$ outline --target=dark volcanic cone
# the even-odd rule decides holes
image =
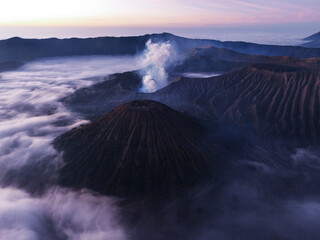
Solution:
[[[143,100],[123,104],[104,116],[80,128],[72,130],[55,140],[54,144],[57,149],[64,151],[64,159],[66,164],[60,172],[60,181],[62,185],[80,188],[88,188],[106,194],[122,196],[171,194],[201,181],[208,176],[210,169],[210,162],[201,137],[202,128],[191,119],[159,102]]]

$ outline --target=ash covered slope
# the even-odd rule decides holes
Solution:
[[[202,128],[191,119],[160,103],[152,101],[134,101],[121,105],[106,115],[80,128],[71,131],[56,139],[54,145],[59,150],[63,150],[66,164],[60,175],[61,184],[78,188],[89,188],[101,193],[121,196],[144,195],[158,195],[174,193],[203,180],[209,175],[211,165],[204,142],[201,138]]]
[[[140,98],[139,95],[142,95],[138,91],[141,87],[141,78],[137,72],[127,72],[123,73],[115,74],[105,77],[105,81],[94,85],[88,88],[80,89],[66,98],[62,99],[65,105],[69,106],[73,111],[82,113],[88,119],[93,119],[98,117],[107,113],[121,104],[127,102]]]
[[[109,84],[107,88],[103,88],[101,84],[86,90],[80,90],[63,101],[74,110],[81,112],[87,116],[93,117],[109,111],[113,108],[115,103],[120,104],[122,100],[149,99],[159,101],[179,111],[185,111],[189,114],[201,120],[218,119],[222,122],[227,122],[237,127],[246,127],[264,136],[275,137],[292,140],[301,143],[317,143],[320,139],[320,127],[318,121],[320,117],[319,107],[320,101],[320,90],[319,86],[320,80],[319,59],[300,60],[289,58],[289,65],[269,64],[254,64],[241,70],[216,77],[204,79],[197,79],[183,78],[152,94],[137,93],[139,86],[139,78],[132,74],[126,73],[124,78],[120,78],[121,74],[105,84]],[[117,87],[133,83],[132,88],[125,90]],[[93,110],[92,106],[99,105],[99,109]],[[110,85],[118,86],[112,89]]]
[[[178,82],[176,82],[152,95],[152,98],[166,103],[167,99],[171,99],[171,106],[177,109],[183,108],[187,106],[186,111],[193,105],[197,106],[204,115],[220,119],[222,121],[227,121],[238,126],[247,126],[264,135],[289,139],[297,141],[316,142],[320,141],[320,126],[319,122],[320,114],[319,108],[320,100],[320,71],[316,69],[297,68],[268,64],[256,64],[242,70],[217,77],[205,79],[191,79],[183,78]]]

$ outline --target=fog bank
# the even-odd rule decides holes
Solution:
[[[16,70],[0,73],[0,186],[0,240],[23,239],[23,240],[48,239],[125,239],[121,229],[117,227],[116,221],[113,215],[113,199],[97,196],[90,193],[80,193],[54,187],[55,180],[57,176],[57,170],[62,162],[61,157],[55,150],[51,144],[55,137],[72,128],[88,122],[76,114],[69,112],[59,100],[80,88],[86,87],[103,80],[103,77],[109,74],[137,69],[133,57],[114,57],[93,56],[89,57],[74,57],[43,59],[29,63]]]

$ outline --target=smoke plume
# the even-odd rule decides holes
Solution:
[[[177,62],[177,54],[174,47],[170,42],[158,43],[153,43],[150,39],[146,44],[146,48],[140,59],[140,64],[143,69],[142,72],[143,77],[142,84],[141,92],[153,92],[164,87],[168,85],[168,77],[167,68]]]

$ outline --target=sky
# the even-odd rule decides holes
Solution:
[[[314,22],[320,22],[320,1],[318,0],[249,0],[57,0],[53,1],[43,0],[2,0],[0,10],[0,25],[5,26],[17,25],[22,26],[28,25],[55,26],[134,26],[136,27],[141,26],[188,26],[197,27],[195,26],[241,25],[275,23]]]
[[[56,35],[63,26],[65,32],[69,31],[75,35],[83,31],[87,33],[91,31],[93,35],[106,32],[98,29],[106,28],[116,36],[116,30],[125,31],[130,34],[130,28],[160,29],[187,28],[206,28],[210,27],[223,28],[242,28],[259,26],[285,28],[290,25],[293,30],[297,23],[301,30],[309,30],[310,33],[320,27],[320,0],[196,0],[53,0],[2,0],[0,6],[0,38],[16,35],[27,35],[36,31],[39,34]],[[134,34],[139,33],[134,30]]]

